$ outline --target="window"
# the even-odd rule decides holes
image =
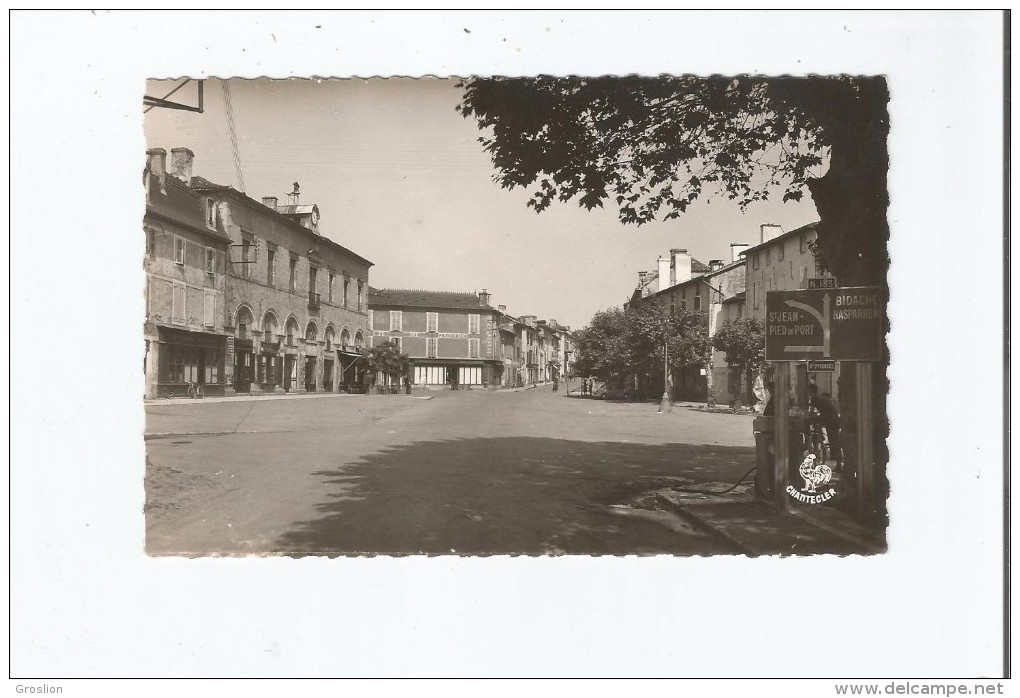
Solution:
[[[203,324],[207,327],[213,327],[215,324],[215,296],[214,292],[204,291]]]
[[[480,318],[479,314],[469,314],[468,318],[469,320],[469,325],[468,334],[477,334],[480,332],[479,328],[480,322]]]
[[[216,220],[215,201],[209,197],[206,201],[206,225],[211,228],[216,228]]]
[[[680,300],[680,307],[681,311],[686,311],[687,309],[687,302],[685,298]]]
[[[765,264],[767,265],[771,264],[771,248],[766,248],[765,251]]]
[[[458,378],[459,385],[479,385],[482,383],[481,376],[481,367],[463,367],[459,367]]]
[[[207,348],[202,350],[202,358],[204,366],[204,382],[207,384],[215,384],[219,382],[219,368],[221,361],[220,356],[220,352],[215,349]]]
[[[174,383],[197,382],[199,373],[199,351],[197,347],[171,345],[169,349],[168,364],[168,381]]]
[[[362,312],[363,308],[363,284],[361,280],[359,280],[357,286],[357,310]]]
[[[436,358],[438,355],[438,338],[426,338],[426,358]]]
[[[309,266],[309,286],[308,288],[309,292],[313,293],[316,291],[317,273],[317,268],[313,266]]]
[[[700,295],[696,295],[694,298],[694,310],[699,312],[702,308],[702,299]]]
[[[389,327],[390,331],[402,331],[402,311],[390,311],[390,323]]]
[[[296,286],[297,270],[297,258],[292,255],[290,259],[290,264],[289,287],[291,291],[296,291],[297,285]]]
[[[332,272],[328,272],[328,281],[327,294],[328,302],[332,303],[334,300],[334,288],[335,274]]]
[[[242,278],[251,278],[251,272],[252,262],[251,258],[252,250],[252,242],[249,238],[242,241]]]
[[[398,353],[402,353],[402,337],[394,337],[391,341],[395,349]]]
[[[207,247],[205,250],[205,270],[206,274],[213,275],[215,274],[216,266],[216,256],[215,249]]]
[[[174,239],[174,259],[176,264],[181,265],[185,265],[185,249],[186,241],[182,238],[175,236]]]
[[[172,303],[171,314],[172,322],[176,324],[184,324],[186,315],[186,285],[174,282],[172,290]]]
[[[268,249],[267,254],[267,265],[268,269],[267,276],[267,282],[271,287],[275,282],[275,272],[276,250],[272,249]]]
[[[785,241],[780,242],[777,248],[778,252],[777,253],[777,259],[782,262],[785,258]]]
[[[805,233],[801,233],[799,240],[799,247],[800,253],[805,253],[807,250],[807,238]]]
[[[755,252],[752,257],[752,265],[753,269],[759,269],[759,252]]]
[[[343,294],[342,303],[344,307],[348,306],[349,280],[346,276],[343,281]]]
[[[479,358],[479,346],[480,340],[477,338],[469,338],[469,358]]]
[[[752,284],[753,292],[753,306],[755,309],[759,308],[759,287],[757,283]]]
[[[438,332],[438,312],[426,312],[427,319],[427,323],[426,332]]]

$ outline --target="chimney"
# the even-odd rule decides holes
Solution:
[[[730,243],[731,251],[731,261],[736,262],[740,260],[740,254],[749,248],[749,245],[745,243]]]
[[[714,272],[722,268],[724,264],[723,260],[715,259],[709,262],[710,271]]]
[[[506,314],[506,309],[507,309],[506,305],[502,304],[499,304],[497,310],[501,313]]]
[[[690,280],[692,276],[692,257],[688,253],[686,249],[673,249],[670,251],[672,258],[673,285],[683,283]]]
[[[171,149],[171,174],[180,180],[189,185],[192,177],[192,169],[194,157],[194,153],[190,149],[181,147]]]
[[[262,204],[270,208],[276,209],[278,204],[278,199],[274,196],[266,196],[262,198]]]
[[[784,233],[783,229],[781,225],[775,224],[764,224],[760,225],[761,237],[760,243],[764,243]]]
[[[161,193],[165,194],[166,160],[166,151],[162,148],[154,148],[146,151],[147,157],[147,167],[148,173],[158,178]],[[146,180],[146,187],[148,192],[148,180]]]
[[[662,291],[666,289],[670,286],[670,259],[660,255],[657,260],[658,276],[658,291]]]
[[[478,294],[479,304],[484,306],[489,304],[490,296],[486,289],[482,289],[482,291]]]

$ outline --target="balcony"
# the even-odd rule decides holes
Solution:
[[[318,310],[320,307],[320,294],[315,292],[310,291],[308,294],[308,308],[311,310]]]

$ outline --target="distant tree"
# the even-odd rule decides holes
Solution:
[[[723,323],[712,337],[712,344],[715,349],[725,353],[725,360],[729,365],[740,369],[741,375],[750,381],[765,368],[765,339],[764,324],[760,319],[752,317],[743,317]]]
[[[680,369],[691,365],[704,366],[710,353],[704,313],[681,311],[672,315],[665,313],[659,305],[644,304],[626,310],[615,308],[598,312],[587,326],[576,333],[574,342],[578,354],[573,368],[578,375],[593,375],[605,381],[629,374],[661,375],[664,367],[664,349],[668,347],[668,365],[670,369]]]
[[[395,342],[387,341],[372,347],[367,353],[367,363],[369,368],[373,373],[380,372],[393,378],[399,384],[401,378],[408,374],[410,360],[409,356],[400,352]]]
[[[625,314],[619,307],[597,312],[587,326],[574,334],[576,357],[573,363],[573,371],[576,376],[594,376],[604,381],[630,371],[630,358],[627,323]]]
[[[671,372],[693,366],[705,367],[710,357],[711,347],[707,333],[707,319],[703,312],[680,310],[671,313],[658,303],[642,303],[627,310],[630,342],[631,364],[635,371],[651,375],[661,375],[665,360]]]

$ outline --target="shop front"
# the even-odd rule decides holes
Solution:
[[[259,386],[263,392],[271,393],[276,392],[282,383],[283,369],[283,363],[279,351],[280,344],[279,340],[273,341],[267,341],[263,340],[260,344],[258,359],[258,380]]]
[[[337,378],[338,391],[350,393],[359,393],[364,392],[365,385],[364,378],[364,357],[360,352],[342,349],[335,350],[339,374]]]
[[[235,360],[234,373],[234,390],[238,393],[251,393],[254,377],[254,351],[252,339],[243,339],[233,338]]]
[[[203,393],[209,396],[223,396],[225,391],[224,372],[225,336],[210,333],[194,332],[172,328],[159,327],[159,336],[157,393],[158,397],[187,397],[191,385],[201,386]]]

